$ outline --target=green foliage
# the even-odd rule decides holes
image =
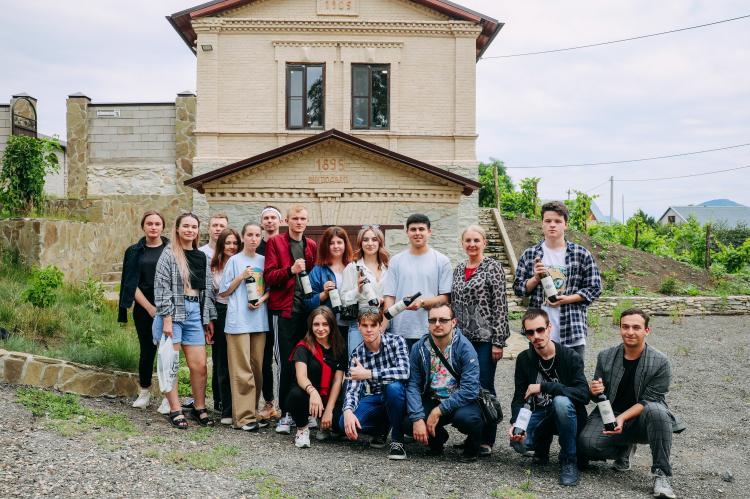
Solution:
[[[597,196],[591,196],[581,191],[575,190],[576,199],[564,201],[568,207],[570,216],[569,219],[569,226],[575,230],[586,231],[587,229],[592,202]]]
[[[514,185],[511,179],[508,175],[503,162],[494,158],[490,158],[490,163],[479,163],[479,181],[481,185],[479,192],[479,207],[497,207],[495,194],[493,170],[497,169],[499,189],[501,194],[514,192]]]
[[[632,301],[627,299],[620,302],[613,308],[612,315],[612,324],[619,326],[620,319],[622,312],[628,309],[633,307],[634,305]]]
[[[95,311],[98,312],[102,311],[105,305],[105,294],[104,287],[101,281],[93,278],[90,275],[87,280],[80,286],[80,294],[85,304]]]
[[[61,287],[63,283],[64,274],[56,267],[52,265],[44,268],[34,270],[29,281],[29,286],[22,294],[23,299],[35,306],[39,308],[46,308],[53,304],[57,301],[57,289]]]
[[[49,173],[56,173],[59,169],[56,151],[60,150],[58,139],[43,139],[24,136],[10,136],[2,156],[2,168],[0,172],[0,203],[4,212],[9,215],[30,214],[35,210],[41,209],[44,198],[44,189],[45,175]]]
[[[610,292],[614,291],[617,283],[618,283],[621,277],[620,273],[614,269],[603,271],[602,270],[601,275],[605,291]]]
[[[659,293],[670,296],[677,294],[679,286],[677,279],[672,276],[669,276],[662,281],[659,288]]]
[[[522,179],[517,190],[507,172],[502,161],[490,157],[490,163],[479,163],[479,181],[481,185],[479,193],[479,207],[497,207],[494,183],[493,171],[497,169],[500,194],[500,209],[503,214],[510,217],[521,215],[531,218],[536,218],[539,214],[538,185],[541,179],[534,177]]]
[[[750,263],[750,238],[747,238],[741,245],[737,246],[726,245],[718,241],[716,243],[720,250],[718,254],[715,255],[715,259],[723,265],[727,272],[733,274],[738,272],[744,267]]]

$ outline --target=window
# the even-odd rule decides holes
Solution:
[[[675,223],[676,219],[677,218],[673,215],[669,215],[671,216],[668,216],[668,223],[673,224]]]
[[[324,128],[325,75],[324,66],[320,64],[287,64],[287,105],[286,120],[288,129]]]
[[[352,114],[351,125],[353,129],[387,129],[389,125],[389,83],[390,65],[383,65],[352,64]]]

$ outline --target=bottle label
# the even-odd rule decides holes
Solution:
[[[557,294],[557,289],[552,278],[549,276],[543,277],[541,282],[544,290],[545,295],[549,298],[550,297],[555,297]]]
[[[616,419],[609,400],[605,400],[597,403],[602,420],[604,424],[609,424],[616,423]]]
[[[366,281],[363,285],[364,296],[367,298],[368,302],[371,302],[377,298],[372,285],[369,281]]]
[[[246,282],[246,286],[247,296],[248,302],[256,301],[259,299],[257,289],[256,281]]]
[[[338,289],[334,288],[329,291],[329,298],[331,302],[332,308],[340,308],[342,304],[340,296]]]
[[[527,431],[526,430],[532,414],[532,411],[524,407],[520,409],[520,410],[514,424],[514,427],[519,429],[523,431]]]
[[[404,311],[407,307],[407,306],[402,299],[401,301],[400,301],[388,308],[388,313],[390,317],[394,317]]]
[[[300,279],[304,294],[308,295],[313,293],[309,277],[308,275],[303,275]]]

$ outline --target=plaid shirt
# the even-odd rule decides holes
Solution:
[[[598,269],[590,252],[586,248],[566,240],[567,246],[565,256],[565,262],[568,273],[564,295],[578,294],[583,298],[582,302],[573,303],[560,306],[560,332],[561,344],[570,345],[587,336],[587,306],[601,295],[602,283]],[[543,259],[542,241],[535,246],[526,249],[518,263],[513,287],[516,295],[522,297],[529,296],[529,306],[539,308],[544,302],[543,289],[539,284],[529,293],[526,288],[526,283],[534,274],[534,262],[536,258]]]
[[[171,247],[167,246],[163,251],[157,263],[155,277],[154,289],[155,293],[155,304],[158,316],[171,316],[174,322],[184,322],[186,318],[183,283]],[[205,289],[200,291],[200,300],[203,324],[207,325],[209,321],[218,318],[214,303],[213,280],[212,273],[207,257],[206,280]]]
[[[349,409],[353,411],[357,406],[362,393],[369,387],[370,394],[377,394],[382,392],[383,385],[398,381],[406,381],[409,377],[409,356],[405,340],[399,336],[384,332],[381,337],[381,345],[379,351],[373,353],[367,349],[363,341],[353,352],[350,362],[350,367],[354,366],[353,358],[357,357],[361,365],[372,372],[371,380],[359,381],[351,380],[348,385],[345,396],[343,410]]]

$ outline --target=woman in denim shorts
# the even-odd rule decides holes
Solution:
[[[199,219],[191,213],[184,213],[177,218],[172,233],[171,243],[164,250],[157,264],[154,290],[158,317],[164,336],[171,337],[176,349],[182,348],[190,373],[192,391],[195,401],[192,416],[202,426],[212,426],[213,422],[206,411],[205,397],[207,373],[205,344],[213,341],[213,321],[217,316],[215,307],[210,264],[205,254],[198,250]],[[187,421],[182,413],[178,397],[177,385],[166,396],[170,406],[169,419],[173,426],[183,429],[188,427]],[[154,330],[159,331],[158,325]]]

